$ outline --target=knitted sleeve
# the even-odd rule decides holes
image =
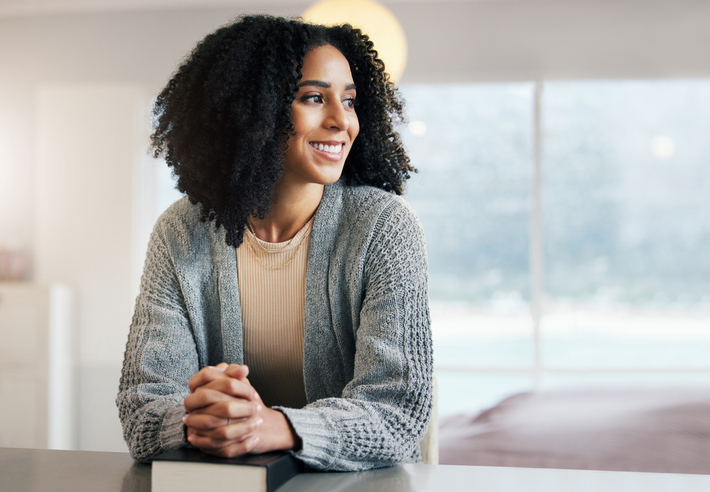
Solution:
[[[419,444],[428,426],[432,401],[432,354],[427,281],[427,265],[424,235],[418,220],[409,207],[398,199],[390,210],[379,218],[364,261],[364,295],[359,312],[359,325],[356,329],[356,348],[353,378],[345,387],[340,398],[321,399],[301,409],[282,409],[301,438],[304,445],[295,455],[308,464],[319,469],[354,471],[419,460]]]
[[[141,460],[145,460],[165,450],[187,445],[182,418],[185,413],[183,401],[188,394],[188,381],[198,370],[198,357],[178,279],[165,234],[167,224],[165,220],[158,222],[152,234],[125,353],[118,395],[116,401],[125,439],[132,457]]]

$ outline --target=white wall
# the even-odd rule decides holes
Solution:
[[[705,48],[710,40],[710,2],[686,0],[499,0],[441,4],[418,3],[391,6],[404,25],[408,36],[412,55],[403,82],[481,81],[600,78],[710,77],[710,62]]]
[[[130,268],[135,268],[136,234],[135,173],[145,141],[145,121],[135,115],[146,110],[145,100],[157,92],[184,55],[202,36],[240,13],[260,11],[282,15],[297,15],[308,5],[293,3],[284,6],[217,8],[0,17],[0,243],[28,248],[34,260],[33,280],[71,282],[78,295],[78,359],[81,417],[80,446],[85,449],[122,450],[113,399],[136,286]],[[710,77],[710,59],[704,51],[710,44],[710,3],[691,0],[623,0],[501,1],[399,2],[388,4],[401,21],[409,39],[410,59],[402,83],[423,82],[522,80],[539,78]]]
[[[134,189],[134,172],[143,160],[139,149],[146,147],[149,127],[145,103],[147,99],[141,86],[126,84],[91,83],[40,86],[37,91],[36,180],[35,278],[39,283],[62,282],[72,287],[78,301],[75,308],[77,350],[75,363],[78,369],[79,409],[80,426],[78,440],[81,449],[123,449],[117,418],[105,418],[116,413],[113,405],[132,306],[131,298],[133,253],[134,213],[133,203],[138,195]]]

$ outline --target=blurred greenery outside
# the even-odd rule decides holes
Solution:
[[[707,310],[710,304],[710,81],[617,81],[544,83],[542,100],[543,130],[542,181],[543,239],[545,255],[544,290],[548,298],[561,301],[656,309]],[[410,85],[401,89],[407,101],[408,119],[426,124],[425,135],[414,135],[406,128],[401,132],[418,174],[411,179],[406,197],[419,216],[426,232],[430,261],[431,299],[485,306],[500,298],[530,302],[529,264],[533,128],[533,84],[527,84]],[[652,153],[651,142],[657,136],[668,136],[675,146],[671,156],[660,158]]]
[[[706,355],[710,349],[710,80],[610,81],[544,83],[542,94],[542,198],[544,266],[543,279],[531,279],[530,256],[533,169],[534,87],[533,83],[501,84],[413,85],[400,88],[407,102],[408,125],[400,131],[417,173],[410,181],[405,197],[420,217],[427,239],[436,366],[447,369],[438,373],[442,414],[487,407],[511,393],[533,389],[534,346],[530,300],[531,282],[540,282],[544,298],[541,322],[541,353],[543,367],[581,369],[583,373],[543,373],[539,389],[570,385],[626,384],[633,385],[710,382]],[[666,368],[688,367],[688,372],[666,373]],[[529,368],[529,372],[505,372],[510,368]],[[623,372],[640,366],[648,372]]]

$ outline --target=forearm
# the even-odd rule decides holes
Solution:
[[[182,419],[185,413],[183,402],[188,393],[187,380],[196,363],[196,357],[181,357],[183,351],[171,349],[158,339],[146,335],[132,337],[132,341],[142,340],[141,344],[129,343],[125,358],[118,395],[116,400],[126,442],[132,455],[135,459],[145,460],[164,450],[178,448],[186,444]],[[180,365],[167,362],[171,360],[181,361]]]
[[[140,402],[141,398],[133,391],[118,393],[117,402],[125,440],[132,458],[142,461],[145,461],[166,450],[181,447],[187,445],[182,418],[185,414],[184,408],[178,398],[170,397],[160,397],[149,403]]]
[[[415,461],[419,459],[419,444],[428,424],[430,409],[430,400],[426,400],[416,415],[406,415],[395,407],[371,404],[367,402],[338,398],[333,398],[319,401],[302,409],[282,409],[289,419],[302,441],[301,449],[296,452],[297,457],[314,468],[323,470],[356,471]]]

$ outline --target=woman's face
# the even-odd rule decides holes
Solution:
[[[337,49],[330,45],[325,45],[308,51],[304,57],[300,84],[291,108],[292,120],[297,135],[289,137],[284,159],[284,170],[281,178],[283,183],[305,183],[329,184],[339,180],[345,160],[359,131],[359,123],[354,107],[356,91],[348,61]]]

